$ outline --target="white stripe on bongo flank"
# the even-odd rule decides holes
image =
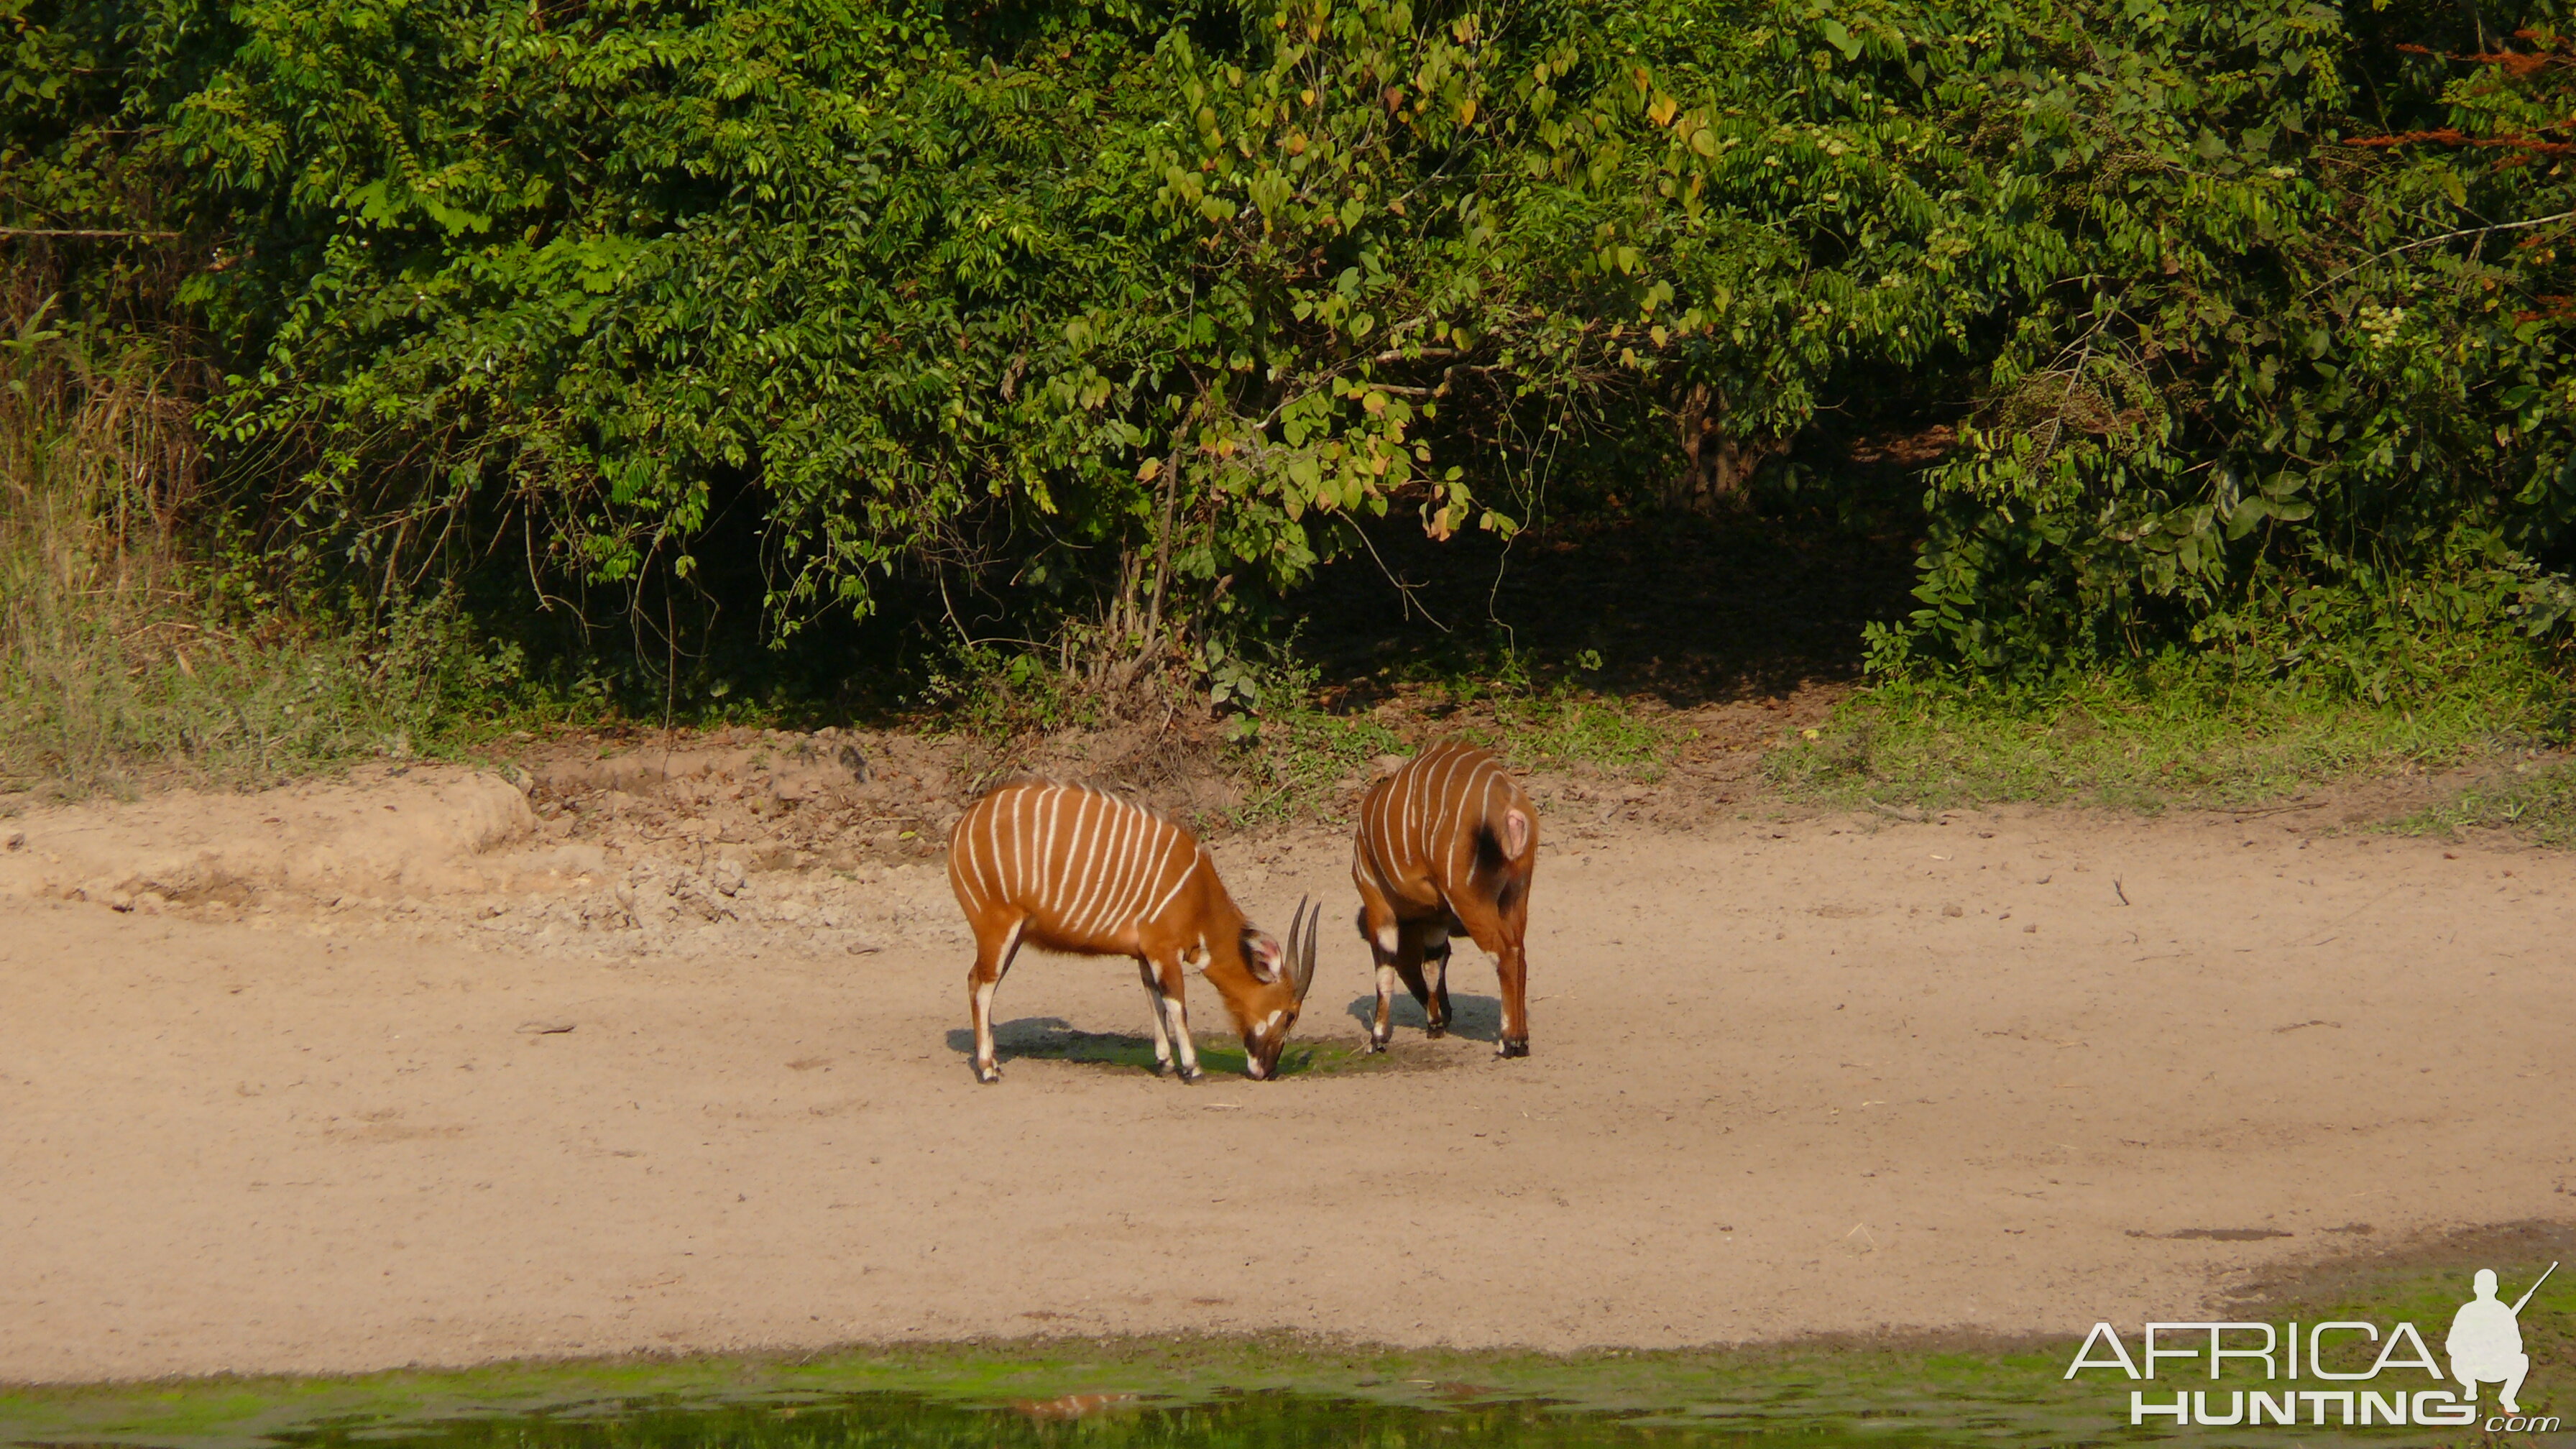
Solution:
[[[1051,865],[1056,859],[1055,846],[1068,794],[1061,786],[1050,786],[1048,792],[1046,821],[1039,848],[1040,858]]]
[[[1148,832],[1146,821],[1135,812],[1119,809],[1122,830],[1114,841],[1114,852],[1102,864],[1104,887],[1102,906],[1105,913],[1103,924],[1112,929],[1127,917],[1132,889],[1131,878],[1141,867],[1140,856],[1144,849]]]
[[[1121,807],[1120,801],[1104,800],[1099,805],[1112,821],[1112,828],[1086,869],[1097,878],[1097,892],[1088,915],[1088,928],[1096,935],[1113,935],[1124,916],[1125,877],[1135,868],[1135,858],[1145,831],[1145,820],[1136,812]]]
[[[1018,792],[1012,803],[1012,820],[1016,837],[1014,859],[1015,879],[1034,884],[1042,880],[1037,870],[1042,863],[1033,857],[1032,848],[1034,841],[1038,790],[1031,789]]]
[[[964,869],[966,876],[975,883],[979,896],[987,901],[997,899],[984,876],[980,858],[980,843],[977,836],[977,828],[989,822],[990,812],[979,808],[978,812],[961,821],[961,831],[964,837],[965,864]]]
[[[1123,926],[1137,919],[1137,909],[1159,873],[1165,843],[1152,820],[1139,814],[1139,827],[1120,868],[1112,923]]]
[[[1164,883],[1171,879],[1176,867],[1186,876],[1187,864],[1176,834],[1160,827],[1159,821],[1145,859],[1145,869],[1140,871],[1137,879],[1132,914],[1139,921],[1152,920],[1159,914],[1162,900],[1169,898],[1162,890]]]
[[[1015,793],[996,801],[990,827],[991,853],[988,866],[1005,900],[1018,900],[1019,894],[1016,888],[1013,864],[1016,842],[1008,810],[1017,798]]]
[[[1171,886],[1155,904],[1152,911],[1146,914],[1145,920],[1157,917],[1195,873],[1200,861],[1205,859],[1204,846],[1185,864]]]
[[[980,913],[984,899],[975,889],[965,872],[960,858],[959,843],[965,820],[962,816],[957,825],[952,827],[950,836],[949,867],[953,890],[966,902],[970,913]]]
[[[1421,835],[1425,810],[1424,792],[1427,776],[1425,770],[1417,769],[1407,783],[1403,824],[1404,839],[1418,841]]]
[[[1381,888],[1393,894],[1398,883],[1414,879],[1471,881],[1479,872],[1478,835],[1498,810],[1508,809],[1516,795],[1507,772],[1489,754],[1458,740],[1438,742],[1374,787],[1361,804],[1355,864]]]
[[[1111,902],[1113,864],[1124,856],[1126,838],[1132,833],[1135,824],[1127,812],[1116,809],[1113,803],[1095,796],[1088,803],[1098,823],[1085,857],[1076,867],[1085,881],[1080,904],[1081,923],[1079,928],[1088,934],[1099,930]]]
[[[1102,797],[1094,803],[1105,821],[1105,829],[1090,859],[1082,867],[1093,880],[1093,892],[1086,913],[1087,928],[1096,935],[1114,932],[1121,892],[1120,879],[1132,859],[1143,823],[1134,813],[1120,808],[1116,801]]]
[[[978,852],[978,867],[993,886],[995,899],[1005,901],[1011,899],[1008,888],[1001,875],[1000,864],[1002,849],[999,832],[1001,814],[998,803],[984,810],[985,838],[983,846]]]
[[[1065,870],[1070,883],[1064,891],[1059,925],[1069,934],[1079,931],[1078,917],[1093,886],[1093,873],[1087,868],[1098,852],[1100,835],[1108,823],[1096,806],[1096,801],[1086,792],[1080,798],[1077,809],[1077,822],[1065,854]]]
[[[1098,806],[1112,825],[1085,870],[1096,878],[1096,893],[1087,912],[1087,929],[1100,939],[1113,938],[1124,920],[1127,876],[1136,868],[1136,857],[1147,830],[1148,820],[1113,797],[1103,797]]]
[[[1003,787],[976,804],[952,829],[949,868],[956,890],[980,910],[1014,905],[1045,923],[1049,934],[1073,942],[1107,944],[1132,935],[1137,925],[1168,908],[1206,856],[1184,832],[1143,808],[1103,792],[1051,782],[1030,782]]]
[[[1463,748],[1451,752],[1445,762],[1438,783],[1433,789],[1436,807],[1426,812],[1426,827],[1455,842],[1458,838],[1459,808],[1462,802],[1465,782],[1458,778],[1462,766],[1467,769],[1468,778],[1472,779],[1478,764]]]

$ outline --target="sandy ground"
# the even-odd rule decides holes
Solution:
[[[32,813],[0,828],[0,1380],[43,1381],[1033,1334],[1300,1329],[1410,1345],[1686,1345],[1901,1328],[2079,1333],[2096,1319],[2190,1318],[2257,1274],[2478,1224],[2576,1219],[2576,1116],[2569,1113],[2576,857],[2321,830],[2317,812],[2145,821],[2044,813],[1635,826],[1554,792],[1533,913],[1533,1058],[1495,1061],[1491,966],[1461,945],[1461,1038],[1402,1031],[1386,1066],[1263,1084],[1216,1077],[1197,1087],[1044,1054],[1063,1031],[1142,1034],[1145,1007],[1126,964],[1026,958],[1001,992],[1006,1080],[979,1088],[965,1059],[964,937],[933,862],[760,871],[718,851],[650,858],[550,839],[517,790],[491,777],[427,771],[265,796]],[[1358,1042],[1369,986],[1340,839],[1312,833],[1219,844],[1235,892],[1271,924],[1311,889],[1334,924],[1300,1038]],[[1222,1021],[1203,984],[1191,1000],[1203,1031]]]

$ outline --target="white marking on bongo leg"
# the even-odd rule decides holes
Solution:
[[[1193,1077],[1199,1074],[1198,1058],[1187,1025],[1185,1002],[1178,994],[1163,997],[1163,1007],[1166,1017],[1167,1029],[1175,1041],[1178,1053],[1181,1073],[1184,1077]]]
[[[991,1006],[998,984],[998,980],[987,980],[978,983],[975,990],[976,1038],[977,1063],[979,1068],[992,1069],[995,1063],[996,1051],[994,1036],[991,1027]]]
[[[1029,918],[1024,915],[1012,925],[995,955],[993,979],[977,982],[973,992],[973,1024],[975,1032],[976,1062],[979,1078],[989,1071],[998,1075],[995,1044],[991,1026],[991,1005],[1002,976],[1007,973],[1029,924]]]
[[[1158,1070],[1169,1070],[1172,1058],[1172,1050],[1164,1018],[1163,995],[1151,964],[1141,964],[1140,969],[1142,983],[1148,997],[1150,1018],[1156,1052]]]

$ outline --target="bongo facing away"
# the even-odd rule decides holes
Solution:
[[[1391,995],[1399,977],[1426,1013],[1428,1036],[1444,1036],[1452,1015],[1445,981],[1452,936],[1463,932],[1496,960],[1502,1006],[1499,1056],[1527,1056],[1525,937],[1529,894],[1538,842],[1536,808],[1491,753],[1460,739],[1435,744],[1365,792],[1359,811],[1352,876],[1363,902],[1358,924],[1375,957],[1377,998],[1371,1034],[1372,1048],[1383,1052],[1391,1036]]]

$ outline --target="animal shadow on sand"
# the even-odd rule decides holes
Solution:
[[[1491,1044],[1500,1041],[1501,1005],[1498,997],[1460,993],[1452,988],[1450,1035]],[[1391,1021],[1396,1030],[1422,1032],[1428,1024],[1422,1006],[1399,986],[1391,1004]],[[1366,1030],[1374,1023],[1376,999],[1374,994],[1353,998],[1346,1013]]]
[[[1029,1017],[993,1024],[997,1058],[1002,1061],[1022,1058],[1108,1064],[1152,1068],[1156,1060],[1151,1037],[1138,1033],[1082,1031],[1058,1017]],[[945,1038],[950,1049],[971,1059],[975,1045],[971,1029],[951,1029]],[[1203,1057],[1209,1047],[1201,1044]]]

